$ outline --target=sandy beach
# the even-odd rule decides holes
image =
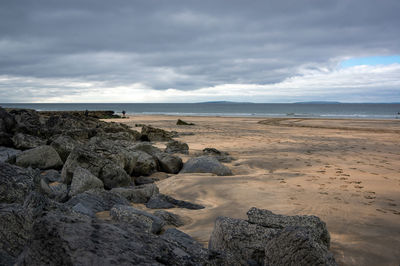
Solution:
[[[135,128],[135,124],[146,124],[182,133],[177,139],[187,143],[190,148],[190,155],[181,155],[184,161],[200,152],[207,147],[212,147],[227,152],[236,159],[226,165],[234,172],[233,176],[224,177],[207,174],[183,174],[173,175],[158,182],[160,191],[180,199],[191,201],[206,206],[204,210],[171,209],[171,211],[184,217],[187,224],[180,229],[206,245],[213,228],[215,217],[226,216],[237,218],[246,218],[246,211],[253,206],[281,214],[294,215],[298,214],[315,215],[325,221],[331,236],[331,249],[339,265],[399,265],[400,258],[400,120],[339,120],[305,119],[295,118],[281,119],[210,117],[182,117],[155,115],[141,115],[123,119],[113,119]],[[176,126],[177,118],[196,124],[193,126]],[[161,142],[155,144],[162,149],[166,144]]]

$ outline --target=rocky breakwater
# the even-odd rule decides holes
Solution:
[[[284,228],[275,229],[266,239],[272,240],[247,245],[242,252],[236,252],[234,248],[243,249],[239,244],[224,244],[224,239],[231,238],[230,225],[224,226],[220,217],[210,241],[210,249],[205,248],[189,236],[175,228],[183,225],[183,218],[164,210],[158,210],[153,213],[141,210],[146,208],[153,209],[186,208],[194,210],[205,208],[200,205],[161,194],[157,186],[148,176],[155,172],[160,171],[170,174],[198,172],[209,172],[218,175],[228,175],[233,174],[215,159],[206,157],[194,158],[184,166],[181,159],[170,150],[166,152],[155,147],[147,140],[170,141],[176,134],[148,127],[140,133],[118,123],[107,123],[81,113],[57,112],[40,113],[33,110],[16,109],[7,111],[0,108],[0,265],[231,265],[235,261],[246,263],[270,264],[288,256],[293,260],[292,251],[317,249],[313,254],[316,262],[324,262],[323,258],[328,258],[329,235],[323,230],[316,233],[307,227],[292,228],[292,223],[284,223]],[[255,225],[261,228],[271,227],[262,214],[241,222],[238,228],[247,234],[239,237],[249,243],[258,239],[249,233]],[[308,239],[311,249],[307,246],[303,247],[302,236]],[[135,208],[136,204],[143,204],[141,209]],[[292,239],[295,247],[286,239]],[[309,258],[306,262],[315,262]]]

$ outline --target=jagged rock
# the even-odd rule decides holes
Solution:
[[[125,187],[113,188],[110,192],[116,193],[122,196],[128,200],[134,203],[144,203],[148,202],[151,197],[159,193],[159,191],[158,187],[154,184],[147,184],[145,185],[138,186],[132,187]]]
[[[275,214],[268,210],[264,210],[252,207],[247,213],[249,223],[257,224],[266,227],[271,228],[282,229],[286,227],[293,227],[297,226],[302,227],[309,228],[312,236],[315,241],[319,242],[329,248],[330,242],[330,236],[325,223],[315,216],[301,215],[303,216],[291,216]]]
[[[189,159],[184,165],[181,171],[181,173],[212,173],[221,176],[233,175],[232,174],[231,170],[227,167],[221,164],[216,158],[208,156],[199,156],[201,157],[197,157]]]
[[[110,214],[113,219],[117,221],[129,223],[142,223],[146,229],[145,232],[150,232],[155,234],[159,233],[164,225],[164,221],[159,218],[158,217],[144,211],[135,208],[131,206],[116,205],[110,210]]]
[[[41,138],[34,136],[21,133],[17,133],[12,138],[14,146],[15,147],[18,149],[26,150],[27,149],[32,149],[41,146],[46,145],[47,142],[48,141]]]
[[[135,152],[130,152],[130,158],[131,160],[129,169],[132,169],[131,174],[131,175],[136,176],[140,176],[144,175],[145,176],[151,175],[153,173],[157,170],[157,163],[154,158],[150,155],[144,152],[140,151],[133,151]]]
[[[45,129],[43,126],[44,122],[39,115],[35,110],[21,109],[14,109],[9,112],[9,113],[14,116],[16,122],[16,126],[15,128],[16,132],[18,132],[36,136],[40,136],[44,133]]]
[[[212,156],[216,158],[217,160],[221,162],[229,163],[234,159],[226,152],[220,151],[214,148],[206,148],[202,150],[203,154],[204,155],[208,156]]]
[[[336,265],[332,255],[329,251],[329,242],[327,243],[326,233],[321,226],[325,227],[324,223],[314,216],[290,216],[276,215],[269,211],[253,208],[248,211],[249,218],[252,217],[250,221],[235,219],[224,217],[218,217],[215,223],[215,226],[210,238],[209,245],[210,249],[229,253],[227,265],[275,265]]]
[[[45,194],[50,198],[60,202],[62,202],[66,200],[68,195],[68,189],[67,185],[63,183],[55,182],[49,184],[43,177],[40,183],[41,192]]]
[[[189,146],[185,143],[179,141],[173,140],[171,141],[169,141],[166,146],[165,152],[170,153],[176,153],[189,154]]]
[[[183,165],[182,160],[182,159],[176,156],[170,154],[164,153],[159,153],[155,155],[159,163],[159,167],[160,171],[168,173],[177,174],[181,170]]]
[[[21,204],[0,204],[0,223],[1,227],[0,232],[0,250],[8,257],[8,261],[12,262],[12,266],[15,262],[15,258],[21,253],[25,246],[28,242],[31,236],[32,224],[32,217]],[[2,255],[0,252],[0,258]]]
[[[189,121],[189,123],[184,121],[180,119],[178,119],[176,125],[196,125],[194,123],[190,123]]]
[[[142,185],[154,183],[154,180],[152,178],[145,176],[141,176],[136,178],[135,179],[135,185],[139,186]]]
[[[21,153],[22,151],[16,149],[5,147],[0,146],[0,162],[15,162],[16,156],[17,155]]]
[[[50,168],[54,169],[61,168],[63,164],[61,159],[57,152],[50,146],[44,145],[46,146],[40,146],[33,149],[27,150],[16,156],[16,165],[23,167],[29,167],[43,169],[50,169]]]
[[[160,193],[160,194],[153,195],[150,199],[146,204],[147,209],[148,208],[155,209],[165,209],[177,207],[181,208],[194,209],[202,209],[205,207],[204,206],[197,204],[192,203],[185,201],[174,199],[173,197],[166,195]]]
[[[182,219],[179,215],[163,210],[159,210],[155,212],[154,211],[154,215],[158,217],[165,222],[166,225],[170,225],[178,227],[184,225],[184,223]]]
[[[131,184],[132,182],[131,178],[120,165],[118,165],[109,159],[105,158],[102,154],[97,153],[88,146],[81,146],[74,149],[68,157],[66,161],[62,170],[61,176],[64,183],[69,184],[71,183],[73,175],[75,168],[79,166],[88,170],[94,175],[103,181],[105,189],[110,189],[114,187],[127,186]]]
[[[27,195],[36,187],[34,181],[37,177],[38,173],[30,169],[26,169],[6,163],[0,163],[0,203],[22,203]]]
[[[13,146],[12,136],[15,129],[16,123],[14,117],[2,108],[0,106],[0,146],[4,146],[11,147]]]
[[[278,233],[278,235],[271,239],[265,246],[265,254],[264,265],[298,265],[302,266],[315,265],[322,265],[333,266],[337,265],[333,256],[328,250],[326,246],[315,241],[313,237],[313,232],[303,227],[286,227]]]
[[[93,190],[86,191],[75,196],[66,202],[67,206],[73,207],[79,203],[80,203],[86,208],[90,210],[95,213],[103,211],[107,211],[111,209],[115,204],[122,205],[129,205],[129,202],[123,197],[116,193],[108,191],[97,189],[91,189]]]
[[[101,137],[112,140],[122,140],[126,141],[133,142],[140,139],[140,133],[136,131],[132,130],[127,131],[112,133],[106,133],[100,134]]]
[[[81,144],[81,143],[69,136],[65,135],[61,135],[52,141],[50,145],[56,150],[63,162],[65,162],[72,150],[77,146]]]
[[[104,188],[104,185],[102,181],[95,176],[89,171],[88,170],[78,166],[79,167],[76,167],[74,171],[69,194],[71,197],[88,190],[97,188],[102,189]]]
[[[95,217],[95,212],[92,210],[86,207],[81,203],[80,202],[78,203],[72,207],[72,210],[78,213],[92,217]]]
[[[158,148],[153,146],[149,143],[143,142],[139,143],[138,143],[130,147],[131,150],[138,151],[136,150],[142,151],[152,156],[154,156],[157,154],[163,152]]]
[[[173,139],[171,138],[175,135],[171,132],[166,131],[161,129],[145,125],[145,126],[142,127],[142,131],[141,132],[142,136],[146,136],[148,140],[153,141],[168,141]]]
[[[61,181],[61,175],[59,171],[53,169],[49,169],[42,172],[41,173],[41,179],[44,179],[46,183],[59,182]]]
[[[192,245],[186,247],[171,238],[165,239],[157,235],[146,233],[142,223],[117,223],[112,224],[98,219],[93,219],[54,212],[49,212],[34,222],[32,242],[30,244],[19,258],[18,264],[27,265],[40,265],[44,264],[53,265],[159,265],[167,264],[172,265],[204,265],[211,262],[208,251],[198,246]]]

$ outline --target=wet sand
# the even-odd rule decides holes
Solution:
[[[400,120],[358,120],[282,119],[208,117],[180,117],[160,116],[135,116],[128,119],[114,119],[134,127],[136,123],[147,124],[164,129],[187,133],[176,139],[188,143],[190,150],[190,156],[180,156],[185,160],[198,153],[204,148],[211,147],[230,153],[236,160],[226,165],[233,171],[234,176],[222,177],[209,174],[177,174],[158,182],[160,191],[180,199],[186,200],[206,206],[203,210],[170,209],[170,211],[184,216],[187,222],[181,229],[206,245],[213,228],[215,218],[222,215],[237,218],[246,218],[246,211],[254,206],[281,214],[294,215],[299,214],[316,215],[326,222],[331,236],[331,249],[339,265],[400,265]],[[177,126],[175,121],[179,118],[197,124],[193,126]],[[156,143],[161,148],[165,147],[165,143]]]

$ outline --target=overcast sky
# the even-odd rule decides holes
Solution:
[[[319,100],[354,102],[400,102],[400,61],[381,64],[365,64],[369,57],[393,56],[400,55],[400,0],[346,0],[236,1],[144,0],[140,1],[118,0],[69,1],[43,0],[0,0],[0,102],[192,102],[222,100],[262,102],[289,102]],[[359,58],[361,63],[345,67],[345,60]]]

